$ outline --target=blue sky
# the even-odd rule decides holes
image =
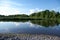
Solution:
[[[0,14],[3,15],[8,15],[21,14],[28,14],[28,15],[34,12],[36,12],[48,9],[49,10],[51,10],[60,11],[60,0],[0,0]]]

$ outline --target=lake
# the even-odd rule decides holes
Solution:
[[[0,21],[0,33],[12,33],[25,34],[44,34],[51,35],[60,36],[60,25],[58,21],[54,20],[22,20],[20,21]]]

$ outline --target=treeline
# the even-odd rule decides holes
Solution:
[[[25,14],[20,14],[22,15],[18,14],[16,15],[10,15],[8,16],[0,15],[0,19],[3,20],[16,20],[27,19],[29,18],[29,16]]]
[[[58,12],[53,11],[55,10],[49,11],[50,10],[46,10],[44,11],[33,13],[29,16],[32,18],[36,18],[45,19],[53,19],[60,18],[60,13]]]
[[[52,11],[48,10],[43,10],[45,11],[36,12],[29,15],[23,14],[11,15],[8,16],[0,15],[0,19],[59,19],[60,17],[60,12],[57,12],[53,10]]]

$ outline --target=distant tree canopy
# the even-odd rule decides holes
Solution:
[[[7,17],[30,17],[28,15],[24,14],[19,14],[15,15],[10,15]]]
[[[34,19],[32,18],[36,19],[38,18],[39,19],[48,19],[46,18],[51,19],[53,19],[60,18],[60,12],[56,12],[53,10],[49,11],[51,10],[43,10],[45,11],[36,12],[29,15],[23,14],[11,15],[8,16],[0,15],[0,19],[3,18],[28,18],[26,19],[30,18]]]
[[[49,11],[50,10],[46,10],[44,11],[33,13],[30,15],[29,14],[30,17],[41,18],[60,18],[60,13],[58,12],[53,11],[55,10]]]

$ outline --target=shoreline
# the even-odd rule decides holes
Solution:
[[[56,36],[49,35],[37,34],[0,34],[0,40],[4,40],[2,39],[7,40],[60,40],[60,37]]]

